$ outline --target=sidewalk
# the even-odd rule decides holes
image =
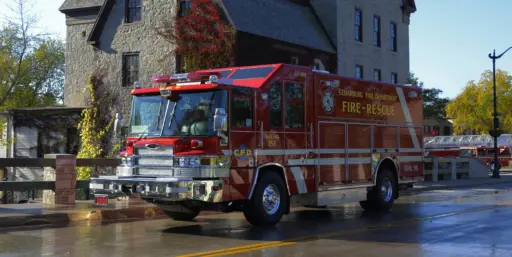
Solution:
[[[74,206],[58,205],[44,205],[40,203],[14,204],[0,205],[0,228],[31,226],[54,224],[68,224],[74,222],[85,221],[89,220],[94,221],[114,221],[139,220],[162,219],[167,218],[162,209],[152,204],[147,203],[139,199],[122,200],[110,199],[108,206],[102,207],[97,207],[93,205],[92,201],[77,201]],[[468,188],[486,185],[508,184],[512,184],[512,173],[507,172],[503,172],[500,179],[485,178],[475,179],[448,180],[435,182],[419,182],[413,188],[401,192],[401,195],[406,195],[418,193],[426,191],[447,189]],[[209,215],[216,214],[216,212],[208,211],[200,214],[203,215]]]
[[[448,180],[444,180],[435,182],[429,181],[418,182],[413,188],[401,192],[402,195],[405,195],[418,192],[437,190],[450,189],[456,189],[469,188],[488,185],[508,184],[512,184],[512,173],[508,172],[500,172],[500,179],[490,178],[476,178],[470,179]],[[488,175],[491,176],[491,174]]]

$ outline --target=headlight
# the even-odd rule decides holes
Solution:
[[[188,163],[187,158],[183,157],[180,157],[179,160],[179,166],[184,166],[188,165]]]
[[[122,157],[122,165],[127,166],[133,166],[133,157],[131,156],[125,156],[127,157]]]
[[[199,166],[208,167],[225,167],[229,165],[229,158],[225,157],[174,157],[174,162],[176,166],[184,167],[188,166],[195,167],[201,167]]]
[[[189,161],[190,165],[195,167],[200,165],[200,159],[196,157],[192,157],[194,158],[190,158]]]

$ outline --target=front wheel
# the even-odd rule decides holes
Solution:
[[[360,205],[364,210],[373,211],[387,211],[391,209],[394,203],[395,197],[395,190],[397,190],[395,179],[393,174],[389,169],[385,169],[378,174],[376,186],[372,190],[368,192],[366,201],[361,201]]]
[[[252,199],[246,201],[244,205],[243,212],[245,217],[248,222],[255,226],[273,226],[279,222],[287,209],[287,205],[289,204],[287,192],[284,181],[281,178],[276,172],[265,172],[258,180],[253,194]]]

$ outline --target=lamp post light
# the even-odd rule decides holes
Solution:
[[[498,136],[499,118],[498,119],[499,114],[497,112],[497,107],[496,84],[496,74],[495,67],[496,59],[498,59],[502,57],[505,53],[509,51],[512,47],[510,47],[501,54],[497,56],[496,57],[496,52],[494,49],[492,54],[493,55],[489,54],[489,58],[492,59],[493,67],[493,103],[494,107],[493,118],[493,129],[492,133],[491,133],[494,139],[494,158],[493,173],[492,178],[500,178],[499,170],[498,153],[497,140]]]

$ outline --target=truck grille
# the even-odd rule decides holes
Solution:
[[[144,156],[169,156],[167,157],[173,156],[173,147],[171,146],[159,146],[158,148],[152,149],[145,147],[136,147],[134,150],[135,155]]]
[[[138,166],[136,171],[139,175],[162,176],[172,176],[173,156],[173,146],[160,146],[156,148],[138,147],[134,149],[135,158],[133,163]]]

